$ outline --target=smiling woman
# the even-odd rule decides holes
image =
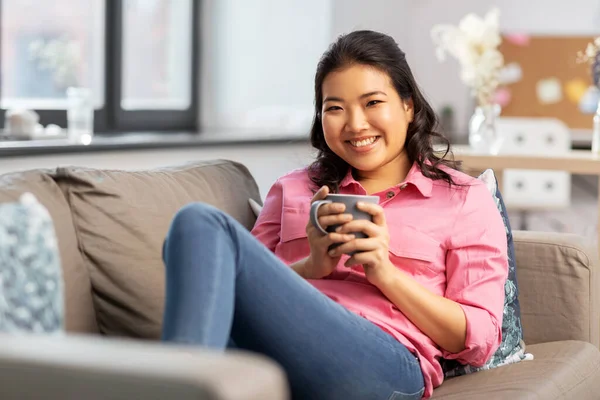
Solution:
[[[204,204],[189,204],[175,215],[164,248],[167,282],[163,337],[164,341],[202,345],[222,349],[233,342],[237,347],[261,353],[276,360],[286,370],[294,399],[417,399],[431,396],[433,389],[441,384],[444,376],[439,358],[454,359],[463,364],[484,365],[500,345],[505,282],[507,274],[507,244],[503,221],[485,184],[452,168],[454,163],[433,151],[432,139],[441,137],[434,131],[436,117],[418,89],[404,55],[390,36],[370,31],[358,31],[340,37],[321,57],[315,79],[315,110],[311,141],[320,153],[312,167],[295,170],[278,179],[269,192],[251,234],[224,213]],[[355,196],[372,195],[378,203],[357,202],[356,208],[373,219],[357,219],[347,205],[326,197],[331,192]],[[327,200],[313,216],[326,233],[310,223],[308,210],[318,200]]]
[[[404,54],[393,41],[382,40],[375,32],[356,32],[346,36],[346,47],[333,45],[326,57],[322,58],[318,66],[315,81],[315,118],[311,132],[311,142],[319,151],[317,159],[311,167],[313,182],[319,187],[327,184],[333,192],[338,190],[337,183],[347,172],[348,158],[353,154],[377,153],[377,157],[361,158],[370,162],[357,169],[367,174],[375,168],[386,166],[393,175],[388,175],[390,181],[397,180],[416,161],[425,176],[452,182],[452,177],[437,166],[442,165],[455,169],[459,166],[456,162],[434,154],[432,144],[435,139],[450,148],[446,138],[436,132],[437,119],[435,113],[418,88]],[[381,54],[360,45],[364,41],[372,41],[386,53]],[[393,58],[386,58],[382,54],[393,54]],[[354,40],[358,41],[356,46],[349,45]]]

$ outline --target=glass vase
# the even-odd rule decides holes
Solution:
[[[600,155],[600,102],[599,100],[595,114],[593,118],[593,123],[592,138],[591,149],[592,153],[596,155]]]
[[[67,128],[68,138],[71,143],[88,145],[91,143],[93,135],[94,113],[92,94],[91,89],[80,87],[68,87],[67,92],[68,107],[67,110]]]
[[[502,141],[497,128],[497,118],[500,113],[500,107],[497,103],[477,106],[469,122],[469,145],[474,151],[485,153],[496,154],[499,152]]]

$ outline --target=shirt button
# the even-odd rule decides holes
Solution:
[[[407,184],[403,184],[400,186],[400,190],[402,190],[406,188],[407,186]]]
[[[393,191],[389,191],[386,193],[386,197],[389,199],[390,199],[395,196],[395,193]]]

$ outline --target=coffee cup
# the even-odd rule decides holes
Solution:
[[[310,221],[319,231],[326,235],[327,234],[335,231],[340,225],[333,225],[329,226],[325,229],[318,223],[318,210],[323,205],[333,203],[341,203],[345,205],[345,214],[350,214],[353,216],[353,220],[367,220],[372,221],[373,216],[370,214],[357,208],[357,203],[359,202],[379,204],[379,196],[356,195],[346,194],[328,194],[324,200],[318,200],[312,203],[310,211]],[[362,232],[348,232],[356,237],[354,238],[366,238],[367,236]],[[330,245],[330,249],[335,247],[340,244]]]

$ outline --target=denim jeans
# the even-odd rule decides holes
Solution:
[[[166,299],[163,332],[163,341],[203,346],[215,349],[226,349],[230,339],[240,348],[266,355],[281,365],[286,372],[294,399],[420,399],[423,392],[423,376],[417,359],[397,340],[366,319],[351,312],[321,293],[282,262],[235,220],[213,207],[195,202],[180,210],[172,222],[163,250],[166,269]]]

